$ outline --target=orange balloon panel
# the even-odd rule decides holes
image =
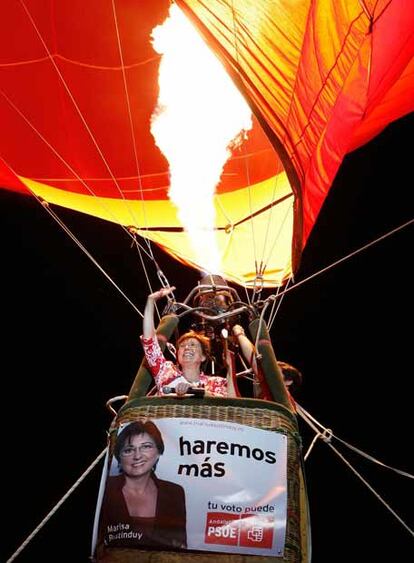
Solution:
[[[216,194],[216,233],[225,277],[238,283],[253,283],[257,265],[264,269],[266,285],[281,285],[298,266],[301,252],[344,155],[379,132],[387,123],[412,110],[413,75],[412,71],[414,6],[411,1],[299,0],[205,2],[177,1],[217,54],[255,112],[254,125],[246,140],[227,162]],[[167,17],[170,1],[84,0],[1,2],[0,11],[0,184],[7,189],[33,192],[49,202],[127,225],[134,225],[139,233],[157,243],[178,259],[201,269],[172,203],[168,200],[169,176],[168,163],[156,145],[150,131],[150,120],[157,103],[159,56],[152,47],[150,37],[153,28]]]

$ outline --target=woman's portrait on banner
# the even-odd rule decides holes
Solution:
[[[186,505],[185,492],[182,486],[170,481],[159,479],[156,474],[157,463],[165,448],[163,439],[160,431],[154,422],[148,420],[132,422],[122,428],[117,437],[113,452],[113,458],[118,464],[117,470],[118,474],[114,475],[112,468],[107,479],[100,518],[100,528],[106,546],[129,547],[150,547],[164,549],[185,549],[187,545],[186,520]]]

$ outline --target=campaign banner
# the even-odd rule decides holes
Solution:
[[[138,422],[121,426],[118,433],[120,444],[115,452],[109,472],[106,498],[104,502],[106,545],[188,549],[269,556],[282,556],[285,542],[287,503],[287,437],[283,434],[230,422],[183,418],[163,418],[151,420],[143,430]],[[117,505],[108,511],[108,502]]]

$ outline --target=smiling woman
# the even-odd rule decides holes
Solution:
[[[179,396],[184,396],[191,387],[203,387],[206,395],[223,397],[227,396],[227,379],[220,376],[207,376],[201,370],[202,363],[209,357],[210,340],[205,336],[192,331],[182,335],[178,341],[177,359],[178,365],[165,359],[158,341],[154,324],[154,305],[157,300],[172,293],[175,287],[166,287],[148,296],[144,314],[142,343],[147,361],[159,393],[162,396],[164,387],[174,388],[175,393]]]
[[[118,464],[118,468],[112,467],[106,486],[100,518],[100,544],[109,547],[115,546],[120,547],[166,547],[174,549],[186,547],[186,505],[184,489],[178,484],[158,479],[154,473],[159,457],[164,453],[164,444],[160,431],[152,421],[130,423],[119,432],[114,448],[113,455]]]

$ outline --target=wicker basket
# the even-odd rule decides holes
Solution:
[[[121,424],[138,420],[170,418],[184,418],[231,422],[284,434],[287,438],[287,472],[288,478],[286,535],[284,557],[235,554],[227,554],[187,551],[183,552],[157,551],[98,546],[97,559],[99,563],[116,563],[151,562],[158,563],[187,561],[197,563],[216,561],[223,563],[262,562],[308,563],[310,559],[308,552],[308,515],[306,494],[301,455],[301,443],[295,415],[282,405],[273,402],[250,399],[231,399],[209,398],[198,400],[191,398],[180,399],[165,397],[146,397],[128,401],[120,410],[111,428],[110,435],[111,451],[115,441],[117,428]]]

